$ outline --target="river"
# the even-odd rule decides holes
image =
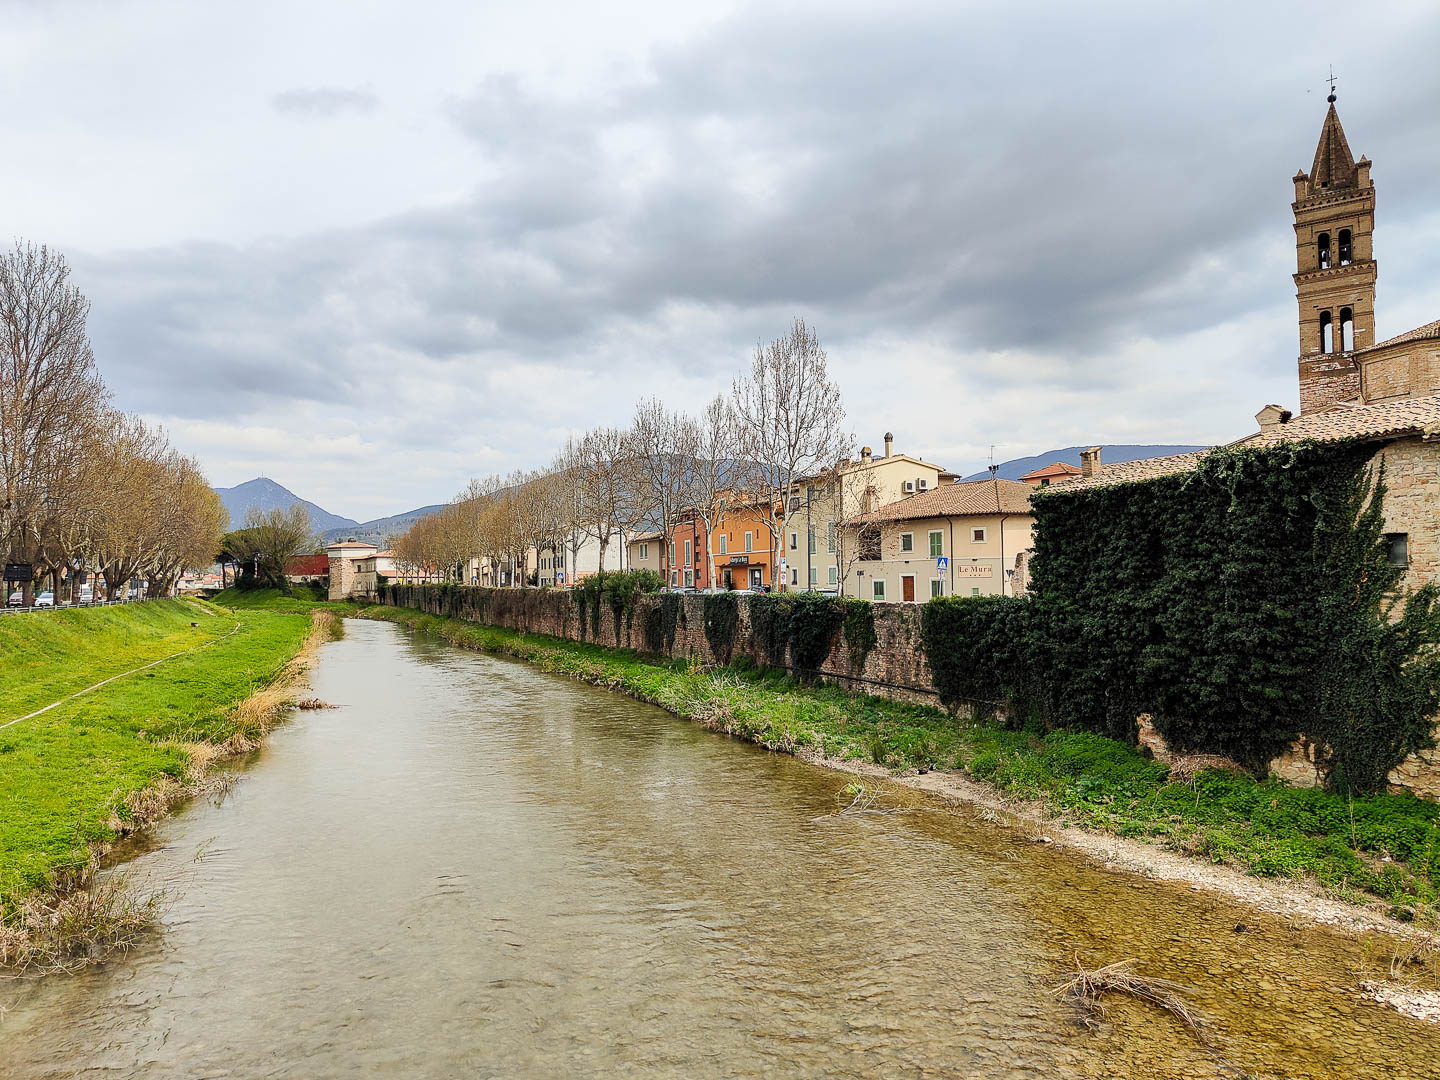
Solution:
[[[715,734],[639,702],[376,622],[348,621],[345,639],[325,646],[311,680],[317,695],[339,707],[295,716],[223,799],[199,801],[166,821],[126,871],[142,879],[181,882],[160,929],[137,950],[77,976],[0,984],[0,1075],[10,1080],[44,1077],[962,1077],[967,1078],[1440,1077],[1437,1030],[1355,997],[1362,945],[1186,889],[1102,871],[974,816],[933,810],[840,816],[849,778]],[[1099,1030],[1087,1030],[1050,986],[1076,955],[1092,966],[1135,957],[1140,971],[1184,982],[1209,1023],[1208,1048],[1166,1014],[1140,1003],[1117,1000]]]

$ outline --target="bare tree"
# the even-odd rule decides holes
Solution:
[[[731,396],[748,466],[744,487],[771,534],[772,552],[781,550],[782,523],[777,514],[789,513],[792,488],[798,478],[828,469],[850,452],[854,437],[844,429],[845,412],[838,387],[829,379],[826,353],[813,331],[797,318],[786,336],[756,348],[748,378],[736,378]]]
[[[697,434],[695,421],[666,408],[658,398],[650,397],[638,403],[633,421],[625,439],[623,486],[629,511],[635,521],[647,520],[658,526],[662,535],[660,551],[662,577],[668,581],[671,573],[669,554],[672,532],[681,512],[693,500],[692,475]]]
[[[75,492],[68,482],[80,468],[79,458],[91,444],[89,434],[107,395],[96,366],[85,326],[90,303],[69,281],[69,268],[63,257],[47,248],[21,243],[0,259],[0,556],[53,568],[53,552],[47,554],[45,531]],[[33,583],[24,586],[26,604],[32,599]]]
[[[718,394],[707,406],[694,426],[694,435],[690,449],[694,459],[688,485],[689,502],[696,517],[703,525],[706,539],[707,579],[711,586],[717,584],[713,533],[715,525],[728,502],[735,499],[734,487],[739,467],[738,463],[739,445],[737,420],[732,402]]]

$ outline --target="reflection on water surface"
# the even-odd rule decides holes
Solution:
[[[853,1077],[1440,1077],[1436,1030],[1353,998],[1360,947],[1192,892],[1099,872],[991,826],[942,813],[835,817],[846,778],[712,734],[641,703],[376,623],[351,621],[314,672],[315,693],[341,708],[296,716],[222,805],[197,804],[164,825],[159,848],[133,864],[144,874],[169,875],[209,843],[157,937],[142,950],[78,977],[0,986],[0,1077],[276,1077],[428,1076]],[[1100,1033],[1085,1032],[1048,988],[1076,954],[1092,965],[1125,958],[1195,988],[1194,1003],[1212,1019],[1213,1052],[1147,1007],[1118,1001]]]

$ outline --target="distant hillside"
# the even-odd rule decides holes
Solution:
[[[404,513],[357,524],[351,521],[350,525],[327,529],[323,538],[328,542],[353,538],[383,546],[388,540],[406,532],[419,519],[442,509],[445,504],[433,504]]]
[[[300,498],[284,487],[270,479],[261,477],[232,487],[215,489],[230,516],[230,528],[241,528],[249,510],[254,507],[265,513],[273,509],[285,509],[297,503],[304,505],[310,514],[313,527],[318,531],[342,530],[358,526],[354,520],[330,513],[316,504]]]
[[[1000,478],[1015,480],[1032,471],[1054,462],[1061,462],[1080,467],[1080,451],[1090,446],[1074,446],[1027,457],[1014,459],[1000,464],[998,474]],[[1125,462],[1140,459],[1167,456],[1206,449],[1208,447],[1192,445],[1131,445],[1118,444],[1101,446],[1101,464]],[[968,481],[988,478],[989,470],[984,470],[963,478]]]

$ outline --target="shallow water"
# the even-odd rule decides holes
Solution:
[[[198,802],[167,822],[130,873],[185,883],[158,933],[139,950],[79,976],[0,985],[0,1077],[729,1077],[1337,1077],[1440,1078],[1440,1030],[1356,999],[1362,946],[1184,889],[1103,872],[967,815],[922,811],[886,816],[836,816],[848,778],[709,733],[642,703],[377,623],[348,621],[346,639],[326,646],[312,679],[316,694],[340,708],[297,715],[219,805]],[[1134,956],[1141,971],[1185,982],[1210,1023],[1208,1049],[1166,1015],[1123,1000],[1093,1033],[1048,988],[1076,954],[1091,967]]]

